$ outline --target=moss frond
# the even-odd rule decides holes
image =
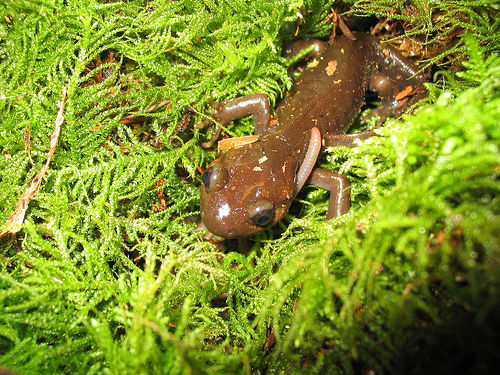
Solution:
[[[348,214],[325,223],[328,196],[321,190],[307,187],[279,226],[253,238],[248,252],[238,251],[233,243],[216,244],[208,241],[194,220],[199,213],[199,170],[216,156],[200,146],[212,133],[192,127],[207,116],[208,100],[222,100],[259,91],[267,94],[275,105],[293,82],[287,75],[287,60],[281,56],[283,42],[300,37],[328,37],[332,25],[322,22],[330,12],[331,0],[250,1],[246,0],[130,1],[74,0],[3,1],[0,6],[0,220],[3,224],[15,208],[16,201],[45,162],[62,87],[69,87],[61,136],[49,171],[28,209],[21,233],[0,243],[0,364],[21,374],[204,373],[357,373],[372,370],[378,373],[417,373],[428,370],[437,360],[463,371],[465,359],[481,370],[496,356],[495,319],[498,315],[499,143],[498,7],[493,1],[348,1],[335,4],[348,21],[351,14],[380,17],[373,22],[390,22],[384,33],[389,40],[398,35],[423,47],[418,56],[427,64],[437,63],[436,82],[427,84],[430,96],[411,116],[387,122],[378,136],[353,149],[330,149],[322,161],[323,166],[348,175],[352,182],[352,209]],[[229,136],[252,133],[250,118],[228,125]],[[485,344],[469,348],[459,344],[473,339]]]

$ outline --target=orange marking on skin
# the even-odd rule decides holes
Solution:
[[[395,95],[395,99],[398,100],[400,100],[409,96],[413,93],[413,88],[410,84],[410,86],[408,86],[404,89]]]

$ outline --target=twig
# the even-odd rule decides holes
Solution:
[[[30,185],[17,201],[16,209],[4,223],[4,227],[0,235],[0,239],[4,237],[7,234],[15,235],[16,233],[20,231],[30,201],[39,189],[43,178],[47,171],[48,171],[49,165],[54,155],[60,133],[61,126],[64,120],[64,116],[63,115],[67,92],[67,88],[65,86],[62,91],[62,97],[58,107],[58,111],[54,126],[53,132],[50,138],[50,146],[47,159],[42,167],[35,177],[31,181]]]
[[[336,35],[336,30],[337,26],[338,26],[345,36],[349,39],[355,42],[356,38],[352,32],[344,22],[342,18],[343,17],[338,16],[338,15],[333,8],[332,6],[330,9],[331,12],[328,15],[322,22],[326,24],[328,22],[332,19],[333,27],[332,32],[329,39],[330,43],[333,43],[335,39]]]

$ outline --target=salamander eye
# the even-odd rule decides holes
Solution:
[[[211,179],[213,172],[213,167],[209,167],[203,173],[201,178],[204,185],[207,189],[210,187]]]
[[[253,223],[258,226],[264,227],[271,223],[274,217],[274,213],[275,209],[273,204],[269,201],[264,199],[260,199],[249,207],[248,211],[248,216]]]
[[[227,178],[227,172],[224,167],[219,164],[221,163],[215,163],[206,169],[205,170],[201,177],[203,184],[207,190],[213,189],[217,186],[224,183]]]

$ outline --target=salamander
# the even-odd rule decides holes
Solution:
[[[211,233],[226,238],[250,236],[277,223],[289,209],[291,203],[306,182],[330,191],[327,219],[346,213],[350,206],[350,182],[346,177],[332,171],[315,167],[322,146],[353,146],[356,139],[363,139],[375,135],[373,130],[350,134],[345,134],[351,124],[361,111],[368,90],[376,92],[381,100],[381,105],[374,109],[374,113],[385,117],[389,115],[398,116],[427,94],[423,84],[427,78],[419,73],[415,65],[400,55],[395,48],[387,44],[382,45],[379,39],[367,33],[354,33],[354,38],[343,36],[337,39],[330,45],[318,40],[302,41],[291,47],[292,52],[309,44],[314,46],[314,59],[278,106],[271,125],[271,111],[268,97],[260,93],[211,104],[213,108],[212,117],[218,123],[223,125],[247,115],[253,115],[256,136],[249,143],[231,148],[207,166],[202,176],[201,199],[201,221]],[[210,124],[209,120],[196,126],[202,128]],[[212,141],[203,146],[210,146],[215,140],[215,136]]]

